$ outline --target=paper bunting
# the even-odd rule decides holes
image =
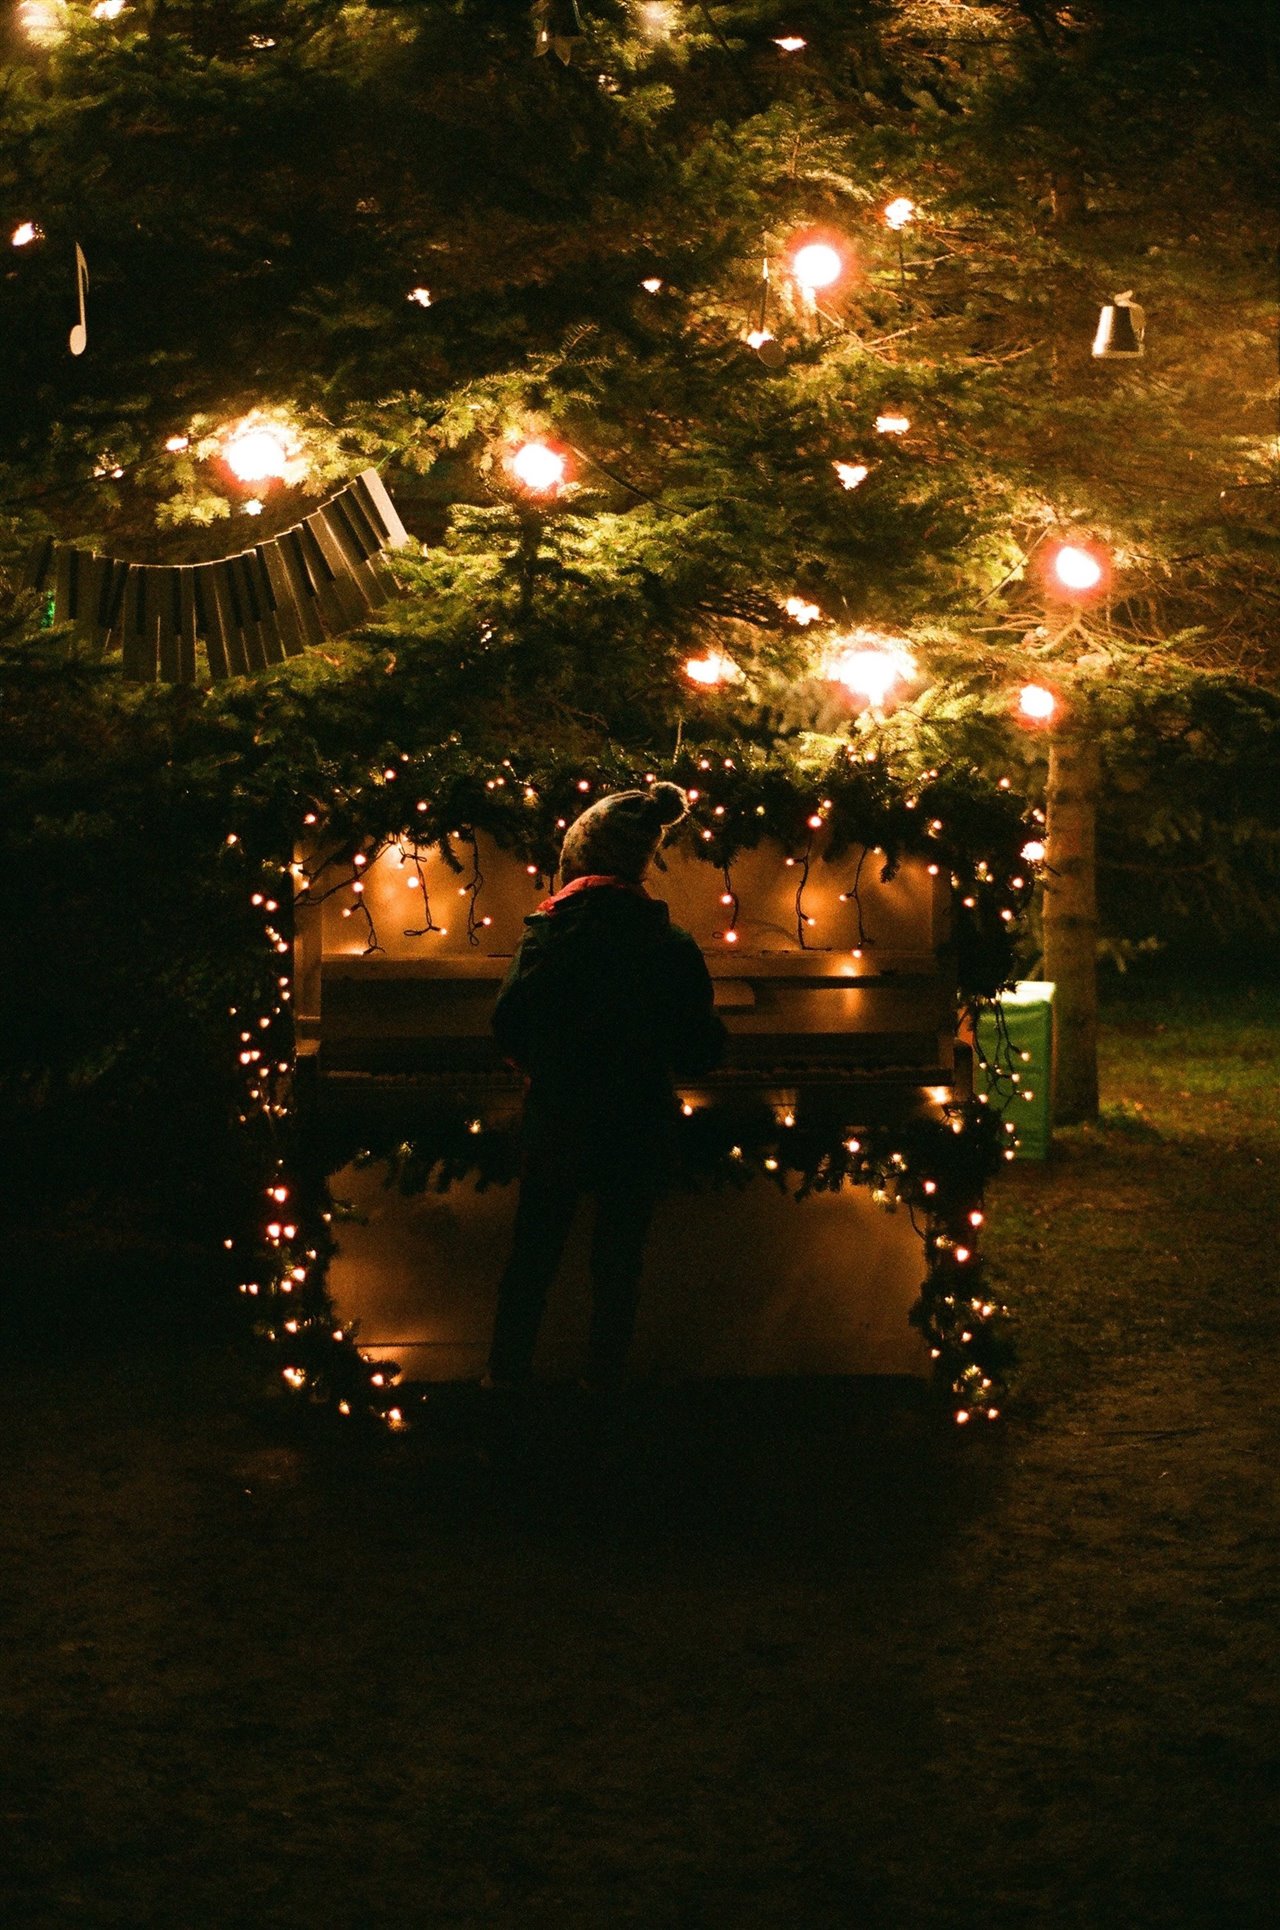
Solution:
[[[28,580],[36,590],[52,590],[54,623],[70,623],[78,634],[101,650],[120,650],[124,677],[139,682],[196,683],[198,647],[203,646],[211,681],[251,674],[343,633],[386,602],[398,587],[383,554],[408,544],[409,536],[376,470],[368,469],[297,524],[272,539],[224,559],[195,565],[138,566],[46,540],[32,561]]]

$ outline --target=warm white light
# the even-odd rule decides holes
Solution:
[[[92,9],[92,18],[107,20],[118,18],[126,7],[126,0],[98,0]]]
[[[242,506],[244,513],[255,516],[262,514],[264,509],[264,504],[260,499],[250,498]]]
[[[1022,715],[1034,721],[1046,721],[1053,716],[1057,708],[1057,700],[1052,692],[1039,685],[1029,684],[1021,689],[1019,696],[1019,709]]]
[[[430,291],[425,286],[416,286],[408,292],[407,300],[424,308],[430,307],[431,303]]]
[[[31,244],[42,236],[42,232],[33,221],[25,221],[18,225],[14,230],[11,236],[11,242],[14,247],[20,248]]]
[[[909,432],[911,425],[910,419],[900,414],[882,414],[876,418],[874,427],[879,434],[904,435]]]
[[[902,229],[913,219],[916,212],[916,205],[908,197],[897,197],[886,206],[884,213],[885,221],[891,230],[897,231]]]
[[[1053,572],[1063,587],[1075,591],[1085,591],[1095,588],[1102,578],[1103,568],[1097,557],[1082,547],[1067,544],[1058,549],[1053,560]]]
[[[36,46],[50,46],[56,44],[65,34],[65,10],[62,0],[21,0],[18,10],[18,21],[24,33]]]
[[[674,9],[664,0],[645,0],[638,10],[644,31],[650,38],[660,38],[672,31],[674,24]]]
[[[790,35],[774,38],[774,44],[784,53],[791,53],[802,50],[807,46],[806,40],[798,36]]]
[[[565,457],[539,440],[522,444],[509,459],[509,465],[520,482],[528,489],[536,493],[549,493],[559,487],[564,480],[566,466]]]
[[[868,465],[860,463],[850,463],[835,461],[833,466],[842,485],[847,490],[857,489],[870,473]]]
[[[1020,854],[1024,860],[1030,863],[1040,863],[1046,856],[1046,846],[1042,841],[1032,840],[1023,846]]]
[[[854,694],[862,696],[874,707],[879,708],[895,684],[913,680],[918,673],[915,661],[903,646],[890,639],[871,642],[871,633],[855,633],[850,637],[838,639],[824,666],[824,673],[830,680],[841,682]]]
[[[238,481],[249,483],[273,480],[297,481],[306,470],[298,458],[297,437],[283,425],[264,418],[254,412],[232,428],[221,443],[221,456]]]
[[[185,451],[189,446],[189,437],[182,435],[175,435],[167,438],[164,447],[169,453],[179,453]]]
[[[784,606],[787,614],[803,627],[821,618],[822,614],[820,607],[795,595],[787,597]]]
[[[655,295],[663,289],[663,283],[660,277],[649,277],[642,281],[641,286],[644,291]]]
[[[684,672],[693,682],[706,686],[716,685],[721,682],[733,680],[738,674],[737,669],[730,659],[711,651],[704,658],[687,660],[684,666]]]
[[[775,340],[773,333],[767,329],[752,329],[747,333],[746,340],[749,346],[758,351],[764,343]]]
[[[811,243],[799,248],[792,260],[792,272],[796,280],[806,292],[810,293],[830,286],[839,279],[844,269],[843,260],[835,248],[825,243]]]

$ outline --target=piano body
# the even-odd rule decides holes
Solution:
[[[766,1101],[779,1116],[871,1127],[920,1118],[968,1088],[955,1048],[955,986],[948,953],[949,888],[920,861],[908,860],[884,883],[879,856],[854,849],[826,863],[819,832],[807,868],[770,841],[734,860],[730,908],[721,871],[676,848],[648,882],[703,947],[731,1040],[725,1066],[681,1093],[686,1107]],[[348,1145],[408,1140],[434,1119],[467,1117],[474,1131],[512,1125],[520,1114],[520,1082],[500,1060],[490,1034],[491,1007],[523,927],[548,885],[483,835],[452,841],[453,866],[435,848],[394,845],[317,870],[317,854],[301,854],[313,882],[297,901],[295,1005],[299,1057],[320,1119],[340,1123]],[[861,1185],[796,1199],[760,1179],[745,1186],[675,1192],[662,1203],[651,1240],[632,1368],[640,1375],[926,1374],[928,1349],[908,1318],[926,1272],[923,1244],[906,1211],[886,1212]],[[409,1381],[465,1379],[482,1371],[517,1188],[456,1182],[445,1191],[400,1192],[378,1162],[350,1164],[330,1176],[339,1214],[329,1288],[341,1319],[358,1322],[362,1352],[397,1359]],[[554,1377],[581,1371],[589,1301],[583,1225],[577,1226],[540,1340],[537,1371]]]

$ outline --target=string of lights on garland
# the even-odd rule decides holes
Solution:
[[[1009,786],[964,769],[900,781],[878,756],[846,747],[816,774],[793,761],[708,744],[647,768],[622,758],[597,760],[588,771],[549,759],[535,768],[478,758],[454,740],[427,752],[388,751],[366,778],[305,809],[298,836],[322,856],[312,872],[244,851],[237,833],[228,833],[225,856],[243,867],[267,949],[257,982],[233,1011],[243,1085],[240,1125],[252,1136],[260,1179],[259,1212],[241,1237],[226,1240],[240,1264],[240,1292],[254,1304],[255,1329],[274,1351],[282,1387],[308,1404],[399,1430],[410,1425],[409,1394],[396,1391],[397,1366],[363,1358],[357,1329],[338,1315],[325,1283],[336,1234],[327,1177],[351,1160],[385,1160],[389,1183],[409,1192],[469,1179],[480,1185],[509,1183],[518,1170],[518,1136],[507,1117],[490,1121],[452,1106],[437,1112],[414,1137],[373,1144],[329,1136],[298,1102],[292,1028],[291,931],[293,893],[337,866],[353,910],[366,920],[366,952],[380,950],[377,928],[364,900],[362,872],[388,846],[416,864],[434,847],[463,880],[470,932],[478,943],[483,879],[474,858],[477,833],[486,832],[542,880],[550,877],[566,823],[602,793],[670,778],[687,788],[691,809],[680,838],[726,880],[724,943],[734,942],[733,860],[766,839],[777,840],[797,869],[797,941],[805,943],[804,881],[819,828],[831,858],[863,846],[889,877],[905,857],[921,858],[953,885],[959,994],[971,1017],[1005,985],[1012,967],[1014,928],[1028,903],[1043,851],[1031,816]],[[729,1099],[682,1107],[680,1162],[684,1183],[696,1186],[768,1181],[798,1197],[860,1184],[883,1208],[909,1211],[923,1241],[926,1273],[915,1314],[957,1423],[1000,1416],[1010,1358],[1009,1311],[989,1288],[978,1249],[985,1181],[1014,1150],[1015,1129],[996,1100],[932,1091],[924,1114],[889,1126]],[[427,944],[440,927],[426,904],[413,934]],[[1018,1079],[1008,1058],[1000,1070],[1012,1095]]]

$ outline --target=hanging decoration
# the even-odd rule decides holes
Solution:
[[[76,288],[79,307],[79,319],[72,327],[69,334],[69,347],[72,355],[79,356],[85,352],[88,342],[85,296],[89,283],[89,273],[85,256],[80,244],[75,243]]]
[[[576,0],[535,0],[532,12],[535,58],[554,53],[564,65],[570,64],[575,46],[585,37],[585,28]]]
[[[1112,302],[1102,307],[1092,347],[1092,356],[1097,359],[1136,359],[1144,354],[1145,310],[1133,301],[1133,290],[1116,295]]]
[[[404,547],[410,539],[376,470],[368,469],[289,530],[230,557],[196,565],[137,565],[45,540],[31,562],[27,580],[35,590],[53,589],[53,622],[71,624],[79,636],[100,650],[120,650],[124,677],[134,682],[196,683],[198,645],[202,645],[212,682],[253,673],[342,634],[388,600],[397,587],[382,553]]]

